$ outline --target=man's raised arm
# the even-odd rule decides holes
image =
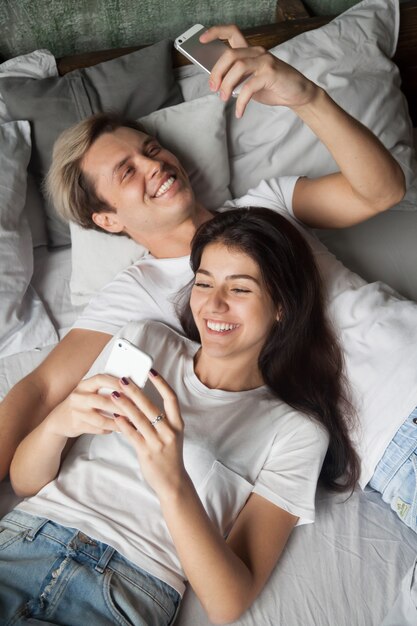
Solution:
[[[210,76],[210,87],[226,100],[231,97],[233,89],[246,78],[236,102],[236,116],[241,118],[250,99],[269,105],[280,105],[289,107],[308,125],[318,138],[328,149],[339,167],[339,172],[314,179],[300,178],[296,184],[293,200],[293,210],[297,218],[310,226],[326,228],[351,226],[391,207],[403,198],[405,191],[405,178],[400,166],[374,134],[338,106],[325,91],[291,66],[277,58],[261,47],[249,46],[235,25],[210,27],[200,38],[203,43],[218,38],[228,40],[231,48],[223,54],[214,67]]]

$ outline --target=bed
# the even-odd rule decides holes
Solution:
[[[62,224],[41,194],[40,183],[50,160],[52,142],[62,129],[95,110],[114,108],[138,119],[184,159],[197,195],[210,209],[219,206],[228,198],[241,195],[262,178],[280,174],[320,175],[337,169],[329,154],[289,110],[267,108],[252,102],[242,120],[234,119],[232,102],[225,105],[208,90],[206,76],[175,53],[167,40],[151,46],[106,51],[55,60],[50,52],[42,50],[0,64],[0,251],[2,267],[0,283],[0,396],[45,358],[57,341],[64,336],[88,300],[118,272],[144,252],[139,245],[127,240]],[[415,157],[417,114],[417,0],[398,4],[397,0],[365,0],[336,18],[305,17],[298,2],[281,4],[280,23],[248,29],[246,33],[251,43],[262,44],[325,87],[336,101],[371,128],[399,161],[406,176],[408,191],[403,201],[387,213],[351,229],[319,232],[320,239],[349,267],[371,281],[384,280],[405,298],[417,300],[417,249],[414,242],[417,225],[417,167]],[[260,597],[236,626],[379,626],[390,610],[417,556],[417,536],[402,524],[374,491],[356,492],[349,498],[318,491],[316,524],[296,528],[281,559]],[[177,626],[209,626],[209,622],[190,588],[176,622]],[[4,514],[16,500],[7,481],[0,488],[0,514]]]

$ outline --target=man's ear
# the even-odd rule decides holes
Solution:
[[[112,212],[97,212],[92,214],[92,219],[95,224],[104,230],[111,233],[118,233],[123,230],[123,226],[120,222],[116,213]]]

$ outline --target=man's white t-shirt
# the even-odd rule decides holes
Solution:
[[[304,235],[311,247],[326,288],[328,311],[340,338],[344,352],[348,379],[352,390],[353,402],[358,414],[358,424],[353,434],[362,462],[360,483],[363,488],[370,479],[384,451],[398,429],[417,404],[417,304],[403,299],[387,285],[377,282],[369,284],[338,261],[317,238],[313,231],[294,218],[292,207],[292,196],[297,177],[286,177],[262,182],[243,197],[226,203],[226,207],[263,206],[279,212],[293,223]],[[188,257],[172,259],[156,259],[149,254],[122,273],[95,297],[74,326],[114,334],[130,320],[153,319],[164,321],[175,328],[180,328],[174,306],[177,291],[193,279]]]
[[[232,392],[207,388],[194,373],[193,357],[200,346],[160,322],[131,322],[120,334],[154,357],[154,367],[176,391],[185,425],[184,434],[184,463],[208,515],[224,536],[228,533],[239,512],[252,492],[258,494],[299,518],[298,525],[313,522],[316,485],[328,444],[328,435],[322,426],[280,401],[264,386],[250,391]],[[36,495],[23,501],[18,508],[35,515],[45,517],[68,527],[74,527],[88,535],[112,546],[132,562],[174,587],[181,595],[184,590],[184,574],[162,514],[157,496],[143,479],[135,451],[127,439],[121,434],[113,433],[109,435],[84,435],[78,439],[69,453],[57,478],[46,486]],[[87,375],[102,372],[111,347],[110,341]],[[162,406],[162,402],[152,383],[148,382],[144,390],[157,406]]]

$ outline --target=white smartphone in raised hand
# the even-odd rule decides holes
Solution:
[[[201,68],[209,74],[210,74],[216,62],[228,47],[225,43],[219,40],[215,40],[204,44],[199,41],[199,38],[206,29],[202,24],[196,24],[177,37],[174,42],[174,47],[193,63]],[[244,80],[232,92],[233,96],[237,98]]]
[[[126,339],[121,338],[115,340],[112,347],[104,368],[104,373],[110,374],[119,378],[124,377],[129,377],[138,387],[143,388],[146,382],[149,371],[152,366],[153,360],[151,356],[141,350]],[[100,388],[99,393],[105,395],[109,395],[114,389]]]

